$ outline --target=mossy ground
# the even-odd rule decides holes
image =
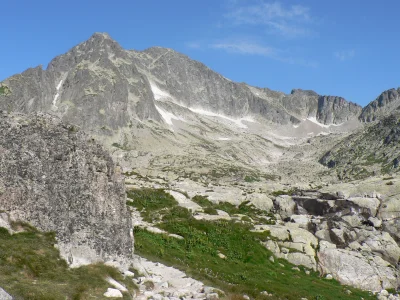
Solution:
[[[260,241],[265,241],[268,237],[268,233],[254,233],[250,231],[252,227],[250,222],[230,221],[212,221],[197,220],[184,208],[178,208],[175,204],[167,203],[162,191],[156,190],[151,197],[151,214],[156,215],[158,210],[161,214],[157,226],[167,231],[185,237],[181,240],[162,234],[155,234],[140,228],[135,228],[135,253],[154,261],[160,261],[168,265],[176,267],[207,284],[220,288],[230,295],[241,295],[246,294],[254,298],[262,299],[261,291],[267,291],[275,295],[267,299],[300,299],[304,297],[308,299],[374,299],[369,293],[341,285],[337,281],[321,278],[318,273],[312,272],[309,276],[301,266],[299,271],[292,269],[294,266],[284,260],[275,258],[275,262],[268,260],[273,254],[262,245]],[[254,218],[252,208],[237,207],[224,204],[224,208],[231,213],[249,214],[250,218]],[[149,214],[141,203],[145,199],[141,193],[137,201],[135,197],[131,192],[131,206],[143,207],[141,211],[144,216]],[[195,201],[205,207],[213,207],[211,202],[204,198],[196,197]],[[218,253],[225,254],[225,259],[219,258]],[[151,190],[146,190],[146,194],[151,194]],[[159,199],[158,204],[153,203]],[[351,291],[350,295],[345,291]]]
[[[19,224],[18,227],[24,227],[26,231],[10,235],[6,229],[0,227],[0,286],[16,299],[32,300],[85,299],[107,299],[102,295],[111,285],[104,279],[111,277],[120,282],[126,285],[132,293],[135,287],[131,279],[124,279],[117,269],[102,264],[98,264],[72,269],[68,268],[67,264],[64,260],[60,258],[59,252],[54,246],[56,242],[54,233],[43,233],[38,231],[31,227],[24,224]],[[129,295],[125,294],[123,299],[131,299]]]

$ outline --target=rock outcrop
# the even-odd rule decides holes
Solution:
[[[390,89],[384,92],[380,95],[373,101],[369,103],[366,107],[364,107],[360,116],[360,120],[364,122],[371,122],[386,116],[395,110],[400,106],[400,88],[395,89]]]
[[[396,172],[399,170],[400,160],[399,148],[400,134],[400,111],[394,111],[388,116],[373,124],[371,124],[362,130],[357,131],[344,139],[323,155],[320,159],[320,163],[335,171],[341,180],[358,179],[365,178],[374,175]]]
[[[284,258],[297,265],[302,265],[311,269],[318,270],[323,274],[330,274],[342,283],[366,290],[379,291],[383,289],[397,288],[400,283],[398,264],[400,260],[400,249],[396,232],[400,230],[397,220],[398,205],[393,202],[397,197],[385,197],[375,192],[367,194],[352,194],[346,195],[342,192],[298,191],[291,196],[278,196],[275,200],[276,210],[286,223],[282,224],[259,226],[259,229],[268,230],[274,239],[266,242],[265,246],[279,257]]]
[[[75,126],[64,123],[56,118],[46,115],[35,115],[9,114],[3,111],[0,116],[0,210],[9,214],[12,219],[28,222],[42,231],[55,231],[61,255],[73,266],[100,261],[112,261],[123,264],[131,257],[133,242],[131,227],[131,219],[126,207],[126,199],[123,176],[108,154],[96,143]]]

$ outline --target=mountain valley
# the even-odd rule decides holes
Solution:
[[[50,237],[46,244],[56,244],[59,254],[44,249],[56,262],[65,260],[66,264],[58,267],[75,279],[72,269],[96,275],[98,286],[84,285],[81,294],[68,292],[65,299],[88,299],[92,297],[118,297],[144,299],[399,299],[400,273],[400,200],[399,153],[400,95],[398,88],[386,91],[364,108],[341,97],[321,95],[309,90],[293,89],[290,94],[231,81],[200,63],[171,49],[155,47],[140,51],[124,49],[106,33],[95,33],[92,37],[51,61],[45,70],[40,65],[0,81],[0,216],[1,238],[10,243],[30,234],[32,238],[44,239],[41,232],[55,232],[55,242]],[[29,263],[25,262],[21,266],[11,265],[24,276],[24,288],[10,283],[15,278],[0,275],[0,298],[3,289],[15,299],[42,299],[39,290],[28,291],[36,279],[42,285],[42,273],[23,273]],[[0,252],[0,266],[13,262],[12,254]],[[106,286],[110,286],[110,296],[106,295]],[[102,280],[97,272],[107,273]],[[16,224],[23,224],[21,230],[16,230]]]

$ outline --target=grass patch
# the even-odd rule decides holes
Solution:
[[[257,182],[261,180],[257,177],[247,175],[244,177],[244,181],[249,183],[253,182]]]
[[[157,234],[138,227],[134,228],[135,240],[135,250],[137,254],[154,261],[160,261],[167,265],[173,266],[185,271],[188,275],[203,281],[204,283],[221,289],[236,299],[234,295],[241,295],[245,294],[258,299],[263,299],[262,292],[267,291],[275,295],[267,299],[287,299],[291,300],[303,298],[316,299],[375,299],[370,294],[353,288],[340,285],[337,281],[321,278],[318,273],[313,272],[309,275],[305,274],[303,267],[299,267],[302,271],[293,270],[293,265],[282,259],[275,259],[275,263],[268,260],[272,253],[261,244],[271,238],[269,232],[251,232],[252,226],[249,218],[263,220],[256,214],[269,214],[256,208],[247,201],[238,206],[224,202],[217,204],[213,203],[203,196],[197,196],[191,199],[206,209],[220,209],[232,214],[243,214],[242,221],[230,221],[224,220],[214,221],[196,220],[187,209],[177,206],[167,207],[167,201],[161,200],[166,196],[158,190],[149,191],[145,193],[158,195],[158,212],[151,205],[152,213],[164,214],[162,218],[156,225],[169,233],[181,235],[184,239],[177,239],[164,234]],[[142,212],[146,215],[146,206],[142,205]],[[141,201],[145,201],[145,194],[141,193]],[[217,254],[223,254],[225,258],[220,258]],[[351,291],[351,296],[346,293],[347,289]]]
[[[0,95],[8,96],[10,93],[11,95],[11,93],[10,89],[6,86],[5,85],[1,85],[0,88]]]
[[[286,190],[277,190],[272,192],[271,195],[275,197],[283,195],[287,195],[291,196],[296,193],[297,189],[293,188],[292,189]]]
[[[368,293],[342,286],[337,281],[329,281],[319,277],[316,272],[309,275],[292,269],[293,265],[279,258],[273,263],[268,258],[273,254],[262,245],[258,238],[258,234],[251,234],[249,225],[225,221],[210,222],[206,221],[199,221],[191,218],[183,220],[170,220],[160,225],[164,230],[183,236],[183,241],[160,234],[155,234],[139,228],[135,228],[135,251],[140,255],[181,269],[191,276],[201,280],[208,284],[215,286],[231,294],[246,294],[253,297],[260,297],[260,293],[265,290],[276,295],[268,299],[299,299],[303,297],[314,300],[319,295],[325,297],[320,299],[367,299],[374,299]],[[343,291],[349,288],[353,293],[349,296]],[[224,254],[226,258],[222,259],[217,256],[219,252]]]
[[[145,221],[151,222],[158,221],[162,218],[165,213],[167,213],[168,209],[178,205],[178,202],[174,198],[174,197],[167,193],[162,189],[132,189],[127,192],[127,196],[130,200],[127,201],[127,205],[134,207],[140,212]]]
[[[69,269],[66,262],[60,258],[59,252],[54,246],[56,242],[54,233],[43,233],[23,223],[13,224],[17,228],[23,227],[28,231],[10,235],[6,229],[0,227],[0,286],[16,299],[44,300],[51,299],[88,299],[92,298],[103,299],[103,294],[110,286],[104,278],[111,277],[125,285],[132,293],[135,287],[131,280],[125,280],[117,269],[101,264],[86,266],[74,269]],[[123,299],[130,299],[131,295],[125,294]]]
[[[206,196],[197,195],[193,197],[192,200],[193,201],[199,205],[204,208],[208,207],[212,207],[213,205],[213,203],[209,200],[208,200]]]
[[[275,224],[275,218],[272,213],[256,208],[250,201],[245,201],[237,206],[232,204],[228,202],[224,202],[214,203],[207,199],[207,197],[199,195],[196,195],[191,199],[202,207],[203,207],[205,213],[212,215],[218,214],[216,210],[221,210],[226,212],[230,215],[245,215],[249,218],[257,222],[267,224]],[[266,221],[265,217],[269,217],[270,221]],[[249,219],[244,218],[248,221]]]

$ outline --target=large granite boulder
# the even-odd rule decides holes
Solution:
[[[364,290],[368,290],[376,292],[385,289],[394,289],[398,287],[399,283],[398,275],[396,269],[392,268],[390,264],[377,257],[372,256],[366,257],[355,251],[351,251],[342,249],[327,248],[322,251],[318,252],[318,265],[319,269],[322,274],[332,274],[333,277],[343,284],[353,286]]]
[[[65,124],[56,118],[44,115],[35,115],[29,116],[0,112],[0,209],[10,215],[12,219],[28,222],[42,231],[55,231],[61,255],[73,266],[100,261],[113,261],[124,264],[131,255],[133,240],[130,214],[127,210],[123,176],[108,154],[100,146],[74,126]]]

